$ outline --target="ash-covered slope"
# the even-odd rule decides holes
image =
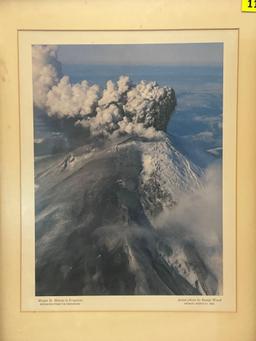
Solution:
[[[178,202],[181,194],[198,189],[200,171],[175,149],[165,134],[161,133],[157,138],[147,139],[132,136],[108,140],[100,145],[93,143],[79,148],[68,154],[51,157],[41,157],[36,160],[36,295],[115,295],[150,294],[175,295],[216,294],[218,287],[218,281],[205,264],[192,243],[177,242],[177,238],[162,233],[154,224],[155,217],[165,209],[172,209]]]

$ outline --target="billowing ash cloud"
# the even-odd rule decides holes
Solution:
[[[79,126],[89,129],[91,136],[106,136],[110,137],[122,134],[127,134],[143,136],[151,138],[157,134],[157,130],[165,130],[170,116],[176,105],[176,99],[174,90],[168,87],[161,87],[155,82],[148,82],[142,81],[137,84],[132,84],[128,76],[121,76],[116,83],[110,80],[106,84],[106,88],[101,92],[99,85],[91,85],[85,80],[76,84],[72,84],[67,76],[61,77],[60,64],[57,59],[57,48],[52,46],[33,46],[33,73],[34,95],[34,105],[39,108],[44,110],[48,116],[60,119],[67,118],[71,118],[75,119],[75,126]]]
[[[96,115],[88,119],[84,119],[77,122],[77,124],[90,128],[92,135],[100,135],[122,134],[140,135],[138,136],[152,137],[156,134],[156,130],[164,130],[175,105],[175,98],[174,91],[166,87],[162,88],[155,82],[147,82],[142,81],[136,85],[131,84],[127,76],[121,76],[119,80],[116,84],[111,81],[108,82],[96,109]]]
[[[61,73],[61,65],[57,59],[57,47],[52,45],[53,46],[41,46],[35,45],[32,49],[33,78],[33,98],[35,106],[41,109],[44,109],[46,104],[47,99],[47,95],[50,89],[59,82],[59,80]]]
[[[55,116],[59,118],[68,117],[74,117],[79,115],[84,116],[89,115],[95,111],[99,97],[99,86],[96,85],[90,86],[87,81],[83,81],[74,85],[71,84],[68,76],[64,76],[57,85],[52,87],[52,89],[48,92],[47,96],[46,105],[47,111],[49,116]]]

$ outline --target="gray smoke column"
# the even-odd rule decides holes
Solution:
[[[106,83],[106,88],[102,91],[98,85],[91,85],[85,80],[76,84],[72,84],[68,76],[61,77],[61,66],[57,58],[57,47],[53,46],[33,46],[33,78],[34,104],[36,108],[43,109],[48,116],[60,119],[68,118],[72,118],[75,125],[87,128],[92,136],[102,136],[109,137],[127,134],[142,136],[150,138],[156,136],[158,130],[165,130],[171,114],[175,108],[176,102],[175,94],[173,89],[169,87],[161,87],[155,82],[149,82],[141,81],[137,84],[133,84],[130,80],[128,76],[120,76],[119,80],[115,83],[111,80]]]

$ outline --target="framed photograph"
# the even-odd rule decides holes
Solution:
[[[150,31],[138,31],[92,32],[19,31],[19,55],[21,115],[22,255],[22,310],[145,310],[234,311],[236,306],[235,294],[236,252],[235,242],[236,226],[236,136],[237,52],[238,30],[184,30]]]
[[[255,13],[249,13],[254,2],[235,2],[177,1],[57,0],[47,1],[1,0],[0,5],[0,147],[1,226],[0,231],[0,341],[68,341],[73,340],[150,341],[161,340],[254,341],[256,337],[256,278],[254,261],[256,257],[255,177],[256,77]]]

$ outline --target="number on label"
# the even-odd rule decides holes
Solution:
[[[248,0],[248,8],[253,8],[252,4],[252,0]],[[256,0],[254,0],[254,8],[256,8]]]

